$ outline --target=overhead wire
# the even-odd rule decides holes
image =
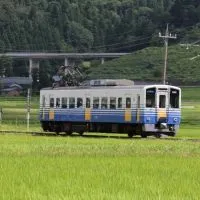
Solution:
[[[134,47],[139,46],[145,44],[149,44],[149,40],[148,42],[145,42],[136,44],[132,44],[127,46],[123,46],[116,48],[111,49],[111,50],[115,50],[114,51],[126,48]]]
[[[153,37],[152,36],[152,35],[148,37],[140,38],[136,39],[127,41],[122,43],[116,43],[105,45],[95,46],[91,48],[93,49],[99,48],[110,47],[120,45],[127,44],[131,42],[135,42],[148,39]]]
[[[152,36],[144,37],[143,37],[127,41],[126,42],[116,43],[106,45],[102,45],[91,47],[91,49],[101,49],[103,48],[116,46],[130,44],[128,43],[136,42],[149,39],[153,36],[151,35]],[[52,49],[54,50],[50,49],[52,50],[47,50],[50,51],[54,52],[57,51],[61,51],[58,49]],[[56,44],[58,43],[52,42],[48,42],[45,44],[52,44],[50,45]],[[35,43],[29,43],[29,45],[34,45],[37,43],[33,44]],[[23,49],[19,49],[21,50],[14,50],[17,51],[23,51]],[[6,49],[5,47],[5,50],[13,50],[11,49]],[[22,47],[25,45],[19,45]],[[28,49],[24,50],[27,51],[27,50]],[[31,51],[33,51],[32,49]],[[35,51],[37,51],[36,49]]]

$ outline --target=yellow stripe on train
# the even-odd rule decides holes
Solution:
[[[163,118],[167,117],[166,109],[159,109],[158,112],[158,118]]]
[[[91,119],[91,109],[90,108],[86,108],[85,111],[85,119],[86,121],[90,121]]]
[[[140,122],[140,109],[138,107],[137,111],[137,115],[136,118],[137,122]]]
[[[126,109],[125,112],[125,120],[126,122],[130,122],[132,117],[131,114],[131,109]]]
[[[54,114],[55,116],[54,111],[55,110],[50,110],[49,113],[49,120],[54,120],[54,116],[55,118]]]

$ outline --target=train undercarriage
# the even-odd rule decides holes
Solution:
[[[104,123],[84,123],[78,122],[74,123],[70,122],[48,122],[44,121],[42,122],[41,123],[42,127],[45,132],[54,132],[57,134],[64,133],[67,135],[71,135],[75,132],[81,134],[79,135],[83,135],[85,131],[86,132],[107,133],[126,133],[130,138],[137,135],[142,136],[140,137],[145,138],[148,136],[154,136],[158,138],[159,138],[163,135],[171,136],[175,136],[176,134],[177,127],[173,125],[162,126],[162,124],[158,124],[154,125],[154,124],[150,125],[138,124],[124,124]]]

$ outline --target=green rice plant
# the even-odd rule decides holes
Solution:
[[[200,87],[182,87],[182,101],[185,102],[193,102],[191,101],[198,103],[200,103]]]
[[[179,141],[136,139],[98,138],[92,137],[88,138],[80,137],[41,137],[26,135],[0,135],[0,172],[1,176],[0,189],[1,187],[0,199],[53,199],[114,199],[167,199],[186,199],[196,199],[200,196],[198,176],[200,172],[200,142]]]

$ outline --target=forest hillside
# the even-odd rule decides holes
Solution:
[[[93,78],[100,74],[104,74],[105,68],[113,78],[119,75],[128,78],[151,79],[156,80],[160,77],[163,55],[163,40],[158,37],[158,32],[165,33],[166,24],[169,24],[170,33],[177,34],[177,39],[168,41],[170,45],[178,45],[181,43],[197,44],[200,39],[200,4],[199,0],[106,0],[6,0],[8,1],[0,0],[0,52],[58,52],[129,52],[133,53],[133,57],[127,56],[118,60],[118,67],[114,69],[112,61],[105,64],[104,68],[100,67],[97,62],[93,62],[91,68],[86,70],[89,78]],[[181,48],[174,46],[171,50],[171,55],[169,55],[169,62],[170,66],[174,66],[173,69],[169,67],[169,78],[174,81],[176,78],[175,74],[182,74],[184,77],[178,76],[178,80],[183,82],[187,79],[188,73],[194,73],[185,71],[191,63],[186,60],[184,61],[176,60],[182,57],[186,59],[189,51],[182,51],[178,52]],[[5,58],[0,58],[0,76],[27,76],[28,72],[28,63],[23,60],[18,61]],[[41,61],[40,66],[40,71],[33,74],[34,80],[34,85],[38,75],[40,80],[39,87],[50,85],[52,75],[56,72],[55,66],[62,64],[58,61]],[[199,81],[198,77],[199,71],[197,58],[195,66],[194,78],[186,81]],[[139,59],[131,64],[132,60],[138,58]],[[196,51],[195,56],[199,48],[190,51]],[[79,60],[78,65],[83,61]],[[143,73],[144,71],[149,73]]]

